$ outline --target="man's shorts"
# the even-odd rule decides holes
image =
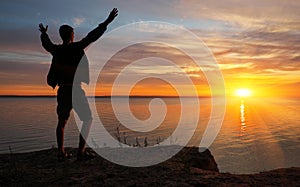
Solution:
[[[72,86],[60,86],[57,92],[57,104],[58,102],[57,109],[57,113],[59,120],[68,120],[68,119],[70,115],[70,111],[74,108],[74,110],[77,114],[79,117],[81,121],[85,121],[93,119],[92,118],[92,116],[88,101],[87,100],[84,90],[79,86],[74,87],[73,94],[72,96]],[[72,102],[73,99],[73,104]]]

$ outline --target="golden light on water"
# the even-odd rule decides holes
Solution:
[[[241,88],[242,89],[238,89],[235,91],[235,95],[239,97],[247,97],[251,96],[251,91],[249,89]]]
[[[243,136],[246,131],[246,127],[247,127],[246,123],[245,112],[245,105],[243,100],[242,99],[240,106],[240,120],[241,128],[241,132],[240,136]]]

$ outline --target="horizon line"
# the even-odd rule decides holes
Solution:
[[[162,95],[132,95],[128,96],[124,95],[117,95],[113,96],[109,95],[95,95],[97,96],[88,95],[87,98],[113,98],[111,97],[118,98],[127,98],[125,97],[134,98],[215,98],[220,96],[213,96],[215,97],[209,96],[188,96]],[[55,98],[58,96],[56,95],[21,95],[7,94],[1,95],[0,93],[0,98]],[[282,98],[295,99],[299,99],[300,97],[300,96],[272,96],[274,97],[266,96],[261,96],[259,97],[253,97],[256,98]],[[240,97],[234,96],[226,95],[225,98],[238,98]]]
[[[107,95],[97,95],[95,96],[89,95],[85,97],[91,98],[92,97],[99,98],[103,98],[120,97],[138,98],[155,98],[159,97],[166,98],[170,98],[187,97],[192,97],[205,98],[209,98],[212,96],[182,96],[158,95],[132,95],[128,96],[124,95],[113,95],[115,96]],[[0,97],[49,97],[47,98],[57,97],[57,95],[17,95],[11,94],[13,95],[0,95]]]

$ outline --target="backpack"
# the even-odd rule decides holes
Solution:
[[[47,84],[53,88],[54,90],[55,88],[58,83],[58,81],[56,75],[55,66],[53,62],[52,62],[48,73],[47,76]]]

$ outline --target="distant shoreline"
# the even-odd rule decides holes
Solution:
[[[181,96],[162,96],[158,95],[148,96],[141,96],[137,95],[135,96],[125,96],[121,95],[117,96],[110,96],[105,95],[101,96],[86,96],[89,98],[94,98],[92,97],[99,98],[112,98],[110,97],[119,98],[128,98],[126,97],[133,98],[178,98]],[[57,96],[55,95],[0,95],[0,98],[54,98]],[[212,98],[209,96],[197,96],[199,97],[191,96],[182,96],[180,97],[187,98]]]
[[[89,95],[86,97],[91,98],[129,98],[127,97],[132,98],[200,98],[198,99],[205,98],[218,98],[218,96],[213,96],[215,97],[209,96],[173,96],[155,95],[150,95],[146,96],[140,95],[131,95],[133,96],[120,95],[112,96],[108,95],[104,95],[94,96]],[[56,95],[0,95],[0,98],[56,98]],[[299,97],[254,97],[257,99],[264,99],[268,98],[269,99],[271,98],[276,99],[280,98],[285,99],[299,99]],[[227,98],[235,98],[242,99],[242,98],[234,96],[224,96]],[[219,97],[222,98],[222,96]],[[249,99],[251,99],[250,97]]]

